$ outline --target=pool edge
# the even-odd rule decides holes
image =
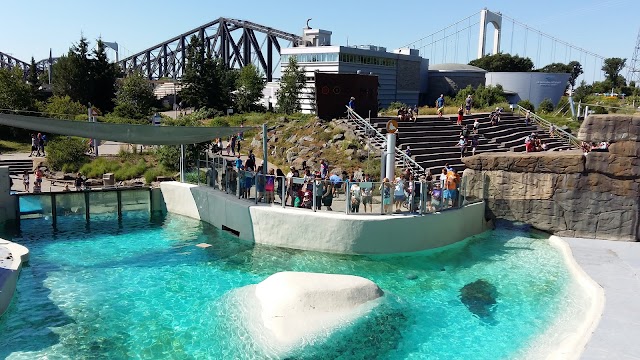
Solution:
[[[560,251],[563,256],[564,262],[577,285],[583,289],[591,301],[584,320],[579,323],[575,330],[571,334],[567,334],[558,347],[552,350],[546,357],[546,359],[553,360],[568,359],[579,359],[584,352],[588,343],[599,324],[603,314],[606,300],[604,289],[594,280],[589,275],[579,264],[573,255],[571,247],[565,240],[558,236],[553,235],[548,238],[551,245]]]

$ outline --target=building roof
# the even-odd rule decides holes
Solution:
[[[477,72],[486,73],[487,71],[481,68],[474,66],[465,64],[449,63],[439,64],[429,65],[429,71],[457,72]]]

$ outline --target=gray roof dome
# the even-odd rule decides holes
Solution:
[[[455,72],[473,72],[486,73],[487,71],[481,68],[474,66],[465,64],[449,63],[439,64],[429,65],[429,71]]]

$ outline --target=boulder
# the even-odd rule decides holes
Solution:
[[[253,321],[260,321],[277,347],[288,348],[302,344],[304,340],[331,333],[344,323],[364,315],[378,304],[374,301],[383,296],[383,292],[374,282],[358,276],[296,272],[281,272],[270,276],[255,287],[255,296],[261,307],[261,318]]]
[[[577,137],[581,140],[589,142],[599,142],[604,141],[612,143],[619,141],[640,141],[640,115],[608,114],[602,115],[589,115],[583,122],[578,133]]]
[[[335,135],[334,135],[331,140],[334,142],[343,140],[345,139],[345,135],[343,133],[339,133]]]
[[[298,152],[295,149],[291,148],[287,150],[285,154],[286,154],[286,158],[288,163],[292,163],[294,159],[298,156]]]
[[[95,186],[99,186],[103,185],[103,183],[102,179],[88,179],[84,182],[86,186],[90,187]]]
[[[290,136],[286,141],[290,143],[295,143],[297,139],[297,136],[294,134]]]

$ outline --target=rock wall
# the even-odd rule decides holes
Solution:
[[[500,218],[528,223],[537,228],[564,236],[636,241],[640,239],[639,223],[640,169],[640,117],[604,115],[587,117],[580,130],[579,139],[587,141],[607,141],[612,143],[608,152],[592,152],[586,155],[579,151],[550,152],[521,154],[484,154],[464,159],[467,168],[464,173],[467,196],[484,198],[486,202],[486,216],[492,218]]]

